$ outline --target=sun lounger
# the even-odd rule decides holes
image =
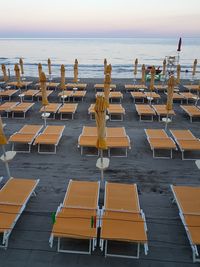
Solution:
[[[188,101],[193,101],[193,102],[197,100],[198,98],[198,96],[197,95],[190,92],[184,92],[179,94],[182,95],[184,99],[185,99],[187,104],[190,102]]]
[[[146,92],[143,94],[145,94],[148,101],[150,102],[154,100],[156,100],[157,104],[160,98],[161,98],[160,95],[154,92]]]
[[[77,88],[77,90],[86,90],[87,84],[85,83],[67,83],[66,86],[67,89],[71,89],[74,90],[72,89]]]
[[[95,84],[94,87],[95,91],[98,92],[96,91],[100,91],[104,90],[104,84]],[[116,85],[114,84],[110,84],[110,90],[115,91],[116,89]]]
[[[71,97],[73,97],[73,91],[66,91],[66,89],[63,93],[63,91],[58,94],[58,95],[60,99],[60,102],[62,99],[62,103],[64,98],[64,102],[69,102]]]
[[[136,91],[134,90],[139,91],[137,90],[141,91],[139,90],[143,91],[147,90],[147,86],[143,84],[131,84],[129,85],[125,85],[125,89],[127,92],[130,91]]]
[[[43,92],[39,91],[40,92],[35,95],[37,99],[37,101],[41,100],[42,98],[42,93]],[[49,97],[53,92],[53,90],[47,90],[46,93],[47,97]]]
[[[129,258],[139,258],[140,250],[140,245],[144,245],[145,255],[148,251],[147,234],[147,228],[144,214],[140,207],[138,195],[137,188],[136,184],[128,184],[110,183],[106,182],[105,188],[104,201],[104,206],[101,212],[101,224],[100,243],[100,247],[103,252],[104,244],[105,241],[105,256],[109,256]],[[112,242],[119,242],[121,246],[121,250],[123,251],[123,244],[126,243],[136,245],[136,255],[127,255],[127,250],[126,253],[120,254],[109,252],[112,246]]]
[[[8,141],[11,143],[12,143],[12,150],[14,150],[18,152],[29,153],[31,152],[31,146],[33,143],[36,137],[39,133],[43,127],[44,126],[38,125],[24,125],[21,129],[20,131],[16,132],[12,135],[10,137]],[[15,146],[16,144],[21,145],[23,145],[28,146],[28,150],[16,150]]]
[[[0,232],[2,236],[2,243],[0,246],[2,248],[7,248],[10,234],[11,234],[14,227],[20,217],[22,213],[25,208],[28,201],[33,194],[36,187],[39,182],[39,180],[18,179],[14,178],[10,178],[0,191]]]
[[[67,104],[63,104],[60,108],[59,107],[58,114],[60,114],[60,119],[63,120],[67,120],[69,119],[65,117],[68,115],[72,115],[71,116],[72,121],[74,118],[74,114],[75,114],[77,110],[78,104],[74,104],[68,103]]]
[[[172,151],[175,150],[176,150],[176,145],[175,143],[167,134],[163,129],[145,129],[145,133],[147,138],[147,140],[153,153],[153,158],[169,158],[171,159],[173,155],[172,156]],[[158,151],[164,151],[166,152],[170,151],[170,156],[163,155],[158,155]],[[157,155],[155,155],[156,153],[157,151]]]
[[[92,218],[96,219],[99,214],[98,202],[99,194],[99,182],[76,181],[70,180],[66,194],[63,203],[58,207],[55,220],[49,242],[51,247],[53,246],[54,238],[58,238],[58,252],[73,253],[87,254],[91,254],[95,248],[97,244],[97,233],[98,225],[92,226],[91,223]],[[70,245],[72,245],[74,240],[79,240],[79,244],[82,241],[89,241],[89,246],[88,250],[79,250],[69,249],[62,247],[62,240],[70,240]]]
[[[16,94],[19,90],[11,89],[9,90],[0,91],[0,97],[1,99],[6,98],[8,98],[8,101],[11,101],[11,97]]]
[[[199,91],[199,85],[183,85],[185,88],[189,90],[189,92],[192,91]]]
[[[58,88],[59,84],[60,83],[52,82],[48,82],[47,85],[47,89],[55,89],[56,90]]]
[[[193,118],[200,118],[200,110],[197,106],[191,105],[193,106],[184,105],[179,106],[184,110],[185,114],[186,112],[187,114],[190,118],[190,122],[192,123],[193,122]]]
[[[200,262],[200,208],[200,187],[184,186],[177,186],[171,185],[171,189],[174,197],[174,201],[175,201],[178,207],[179,211],[179,215],[184,226],[187,236],[189,240],[190,244],[192,250],[193,262]]]
[[[145,96],[144,92],[140,92],[136,91],[134,92],[129,92],[131,93],[131,97],[133,98],[134,103],[139,102],[140,103],[144,103],[144,99],[146,98],[146,94]]]
[[[152,105],[153,108],[158,116],[159,123],[160,122],[161,122],[163,117],[166,117],[167,116],[167,112],[166,105]],[[168,113],[168,117],[172,120],[172,118],[175,114],[174,110],[170,110]]]
[[[38,153],[45,154],[56,154],[56,148],[58,145],[62,136],[65,126],[61,126],[49,125],[43,130],[43,132],[39,134],[36,138],[34,142],[34,145],[38,145]],[[54,148],[54,150],[50,152],[50,151],[41,150],[41,146],[46,146],[50,147],[53,146]]]
[[[17,116],[17,118],[22,118],[24,119],[26,115],[26,114],[34,105],[34,103],[25,103],[23,102],[21,103],[16,106],[15,106],[9,110],[12,112],[12,118],[16,117],[15,116],[15,114],[22,114],[22,117]]]
[[[180,101],[182,105],[183,100],[185,100],[185,97],[181,94],[177,93],[173,93],[173,102],[176,101]],[[167,93],[166,94],[167,96]]]
[[[20,82],[21,86],[20,85],[21,88],[24,87],[27,89],[27,87],[33,83],[32,81],[22,81]],[[15,81],[13,82],[9,82],[8,81],[7,86],[16,87],[17,89],[18,83],[19,82]]]
[[[9,115],[9,112],[11,112],[11,109],[19,104],[19,102],[5,102],[1,105],[0,106],[0,111],[1,117],[5,112],[6,114],[7,119]]]
[[[93,119],[95,119],[95,109],[94,111],[95,104],[91,104],[88,109],[88,113],[90,117],[91,121]]]
[[[61,106],[63,104],[57,103],[49,103],[46,107],[45,105],[45,109],[43,106],[40,110],[40,112],[43,113],[42,115],[46,113],[47,113],[51,114],[48,116],[51,116],[51,118],[55,119],[56,114]]]
[[[159,92],[166,92],[168,87],[167,85],[159,84],[155,84],[154,86],[156,91]]]
[[[136,104],[135,107],[140,119],[140,121],[153,121],[153,116],[157,114],[155,112],[154,110],[150,105],[146,104]]]
[[[182,160],[194,160],[196,159],[192,158],[185,157],[185,152],[199,152],[200,150],[200,140],[194,136],[190,130],[170,130],[171,133],[180,150],[182,154]]]
[[[119,102],[121,103],[122,98],[123,100],[123,94],[121,92],[115,91],[114,92],[110,92],[109,95],[109,99],[111,103],[115,101],[115,102]],[[96,95],[96,97],[100,95],[104,96],[104,92],[97,92]]]
[[[123,121],[123,117],[125,114],[125,109],[123,108],[121,104],[110,104],[108,108],[107,109],[109,117],[110,117],[110,121]]]
[[[83,101],[84,98],[86,94],[86,91],[75,91],[74,93],[73,91],[72,98],[73,96],[73,101],[77,101],[75,100],[78,99],[82,101]]]
[[[29,98],[32,102],[34,99],[34,97],[41,91],[37,90],[30,89],[24,92],[23,93],[23,99],[25,100],[29,100]]]

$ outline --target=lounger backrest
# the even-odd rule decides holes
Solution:
[[[92,127],[84,126],[82,131],[82,135],[89,136],[97,136],[97,128],[96,127]]]
[[[172,189],[176,197],[177,202],[181,209],[183,214],[193,214],[200,215],[200,187],[184,186],[171,186]]]
[[[99,187],[99,183],[98,182],[78,181],[73,181],[71,179],[63,202],[63,206],[66,207],[70,207],[88,209],[96,209],[98,204]]]
[[[126,137],[127,135],[124,127],[107,127],[106,130],[106,136],[109,137]]]
[[[49,125],[44,129],[43,134],[58,134],[58,135],[62,134],[63,130],[64,130],[65,126],[59,126],[55,125],[57,126],[53,125]]]
[[[138,198],[137,187],[135,184],[130,185],[128,184],[110,183],[106,183],[105,196],[105,203],[104,201],[105,210],[128,212],[139,213],[140,211],[140,207]]]
[[[23,205],[30,196],[30,195],[34,190],[39,180],[34,180],[20,179],[10,178],[8,181],[0,191],[0,204],[8,204]]]
[[[3,103],[1,106],[0,104],[0,109],[8,109],[13,107],[19,104],[19,102],[7,102]]]
[[[24,134],[36,134],[41,130],[43,126],[39,125],[24,125],[20,131],[19,132],[19,133]]]
[[[196,138],[192,133],[190,130],[170,130],[170,131],[175,139],[178,140],[196,140]]]
[[[168,136],[164,130],[162,129],[145,129],[145,132],[148,138],[168,138]]]

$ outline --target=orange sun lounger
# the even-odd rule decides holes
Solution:
[[[190,130],[170,130],[171,133],[180,150],[182,154],[182,160],[195,160],[195,158],[191,158],[185,157],[185,152],[191,152],[200,151],[200,140],[194,136]]]
[[[96,84],[95,83],[94,88],[96,92],[99,91],[103,91],[104,89],[104,84]],[[114,84],[110,84],[110,90],[115,91],[116,89],[116,85]]]
[[[26,88],[33,83],[31,82],[33,81],[22,81],[20,82],[21,86],[21,87],[25,87]],[[8,82],[7,85],[13,87],[13,86],[16,87],[18,86],[18,82],[16,81],[12,81],[14,82]]]
[[[122,106],[121,104],[109,104],[109,107],[107,108],[108,114],[110,118],[110,121],[123,121],[123,117],[125,114],[125,110]]]
[[[153,158],[172,158],[172,151],[177,149],[176,146],[176,145],[172,138],[169,137],[166,132],[162,129],[145,129],[145,133],[147,138],[148,144],[149,142],[150,147],[153,152]],[[160,156],[158,155],[158,151],[170,151],[170,156]],[[155,155],[155,154],[157,150],[157,155]]]
[[[123,257],[130,258],[139,258],[140,250],[140,245],[144,245],[145,255],[148,251],[147,234],[147,228],[144,214],[140,207],[138,195],[137,188],[136,184],[130,184],[110,183],[106,182],[105,187],[104,202],[104,206],[101,212],[101,218],[100,223],[101,227],[100,240],[100,247],[102,251],[105,250],[105,256]],[[137,245],[136,255],[127,255],[127,250],[125,254],[115,254],[109,251],[112,244],[112,241],[117,242],[121,242],[135,244]],[[124,246],[121,246],[122,251]],[[109,247],[108,243],[111,243]],[[105,243],[105,249],[104,246],[104,241]]]
[[[115,101],[112,100],[119,100],[117,101],[121,103],[121,101],[123,98],[123,94],[121,92],[117,91],[112,91],[114,92],[110,92],[109,95],[109,99],[111,103]],[[104,92],[97,92],[96,94],[96,98],[98,96],[102,96],[100,95],[104,96]]]
[[[91,225],[91,219],[94,218],[96,219],[99,214],[98,202],[99,196],[99,182],[79,181],[70,180],[64,200],[62,204],[58,208],[56,214],[55,221],[49,241],[51,247],[53,246],[54,238],[58,238],[58,252],[72,253],[89,254],[94,250],[97,244],[97,237],[98,219],[95,226]],[[72,244],[75,239],[89,242],[89,247],[88,251],[82,250],[78,250],[66,249],[62,248],[62,240],[70,239],[70,244]]]
[[[59,115],[60,113],[60,119],[63,120],[67,120],[69,119],[65,117],[64,119],[64,115],[69,115],[70,113],[72,121],[74,118],[74,116],[77,110],[78,104],[70,103],[66,103],[68,104],[64,104],[59,108],[58,113]]]
[[[164,117],[166,117],[167,116],[167,112],[166,105],[152,105],[153,108],[158,116],[159,123],[160,121],[161,123],[161,118]],[[172,119],[172,118],[175,114],[174,110],[170,110],[168,114],[168,117],[170,117],[171,121]]]
[[[3,236],[2,240],[2,244],[0,246],[2,248],[7,248],[10,234],[11,234],[14,227],[20,217],[20,216],[25,208],[28,201],[33,194],[36,187],[39,182],[39,180],[18,179],[14,178],[10,178],[6,184],[1,188],[0,193],[0,232]]]
[[[138,114],[141,122],[142,121],[153,121],[153,116],[157,115],[156,114],[154,110],[150,105],[146,104],[135,104],[136,111]]]
[[[35,96],[37,98],[37,102],[38,101],[42,99],[42,93],[40,90]],[[46,92],[48,98],[54,91],[52,90],[48,90]]]
[[[19,104],[19,102],[4,102],[4,103],[0,105],[0,112],[2,117],[2,114],[6,113],[6,117],[8,118],[9,114],[10,111],[11,113],[11,109]]]
[[[41,133],[35,138],[34,145],[38,145],[38,153],[49,154],[56,154],[56,148],[58,145],[62,136],[65,126],[61,126],[49,125],[42,131],[44,132]],[[53,146],[54,148],[54,150],[50,152],[51,151],[47,151],[41,150],[41,146]]]
[[[15,116],[15,114],[21,114],[24,116],[20,117],[18,117],[16,118],[21,118],[25,119],[26,113],[33,107],[35,103],[27,103],[21,102],[21,103],[16,106],[15,106],[9,110],[12,112],[12,118],[14,118]]]
[[[33,101],[35,96],[41,91],[38,90],[30,89],[24,92],[23,93],[23,99],[25,100],[29,100],[29,98],[32,102]]]
[[[192,251],[193,258],[193,262],[200,262],[200,224],[200,187],[184,186],[177,186],[171,185],[171,189],[174,197],[174,201],[175,201],[178,207],[179,211],[179,215],[184,226],[187,236],[189,240]]]
[[[133,99],[134,103],[138,102],[139,103],[144,103],[144,99],[146,99],[146,94],[145,96],[144,92],[138,91],[140,92],[137,91],[133,91],[135,92],[130,92],[131,96]],[[137,101],[138,100],[140,101]]]
[[[86,90],[87,84],[85,83],[67,83],[66,86],[67,89],[72,89],[77,88],[79,90]]]
[[[142,90],[144,90],[142,89],[147,90],[147,86],[144,84],[128,84],[130,85],[125,85],[125,89],[128,93],[128,91]]]
[[[8,98],[8,101],[10,101],[12,96],[18,92],[20,90],[16,89],[18,90],[13,89],[9,89],[9,90],[0,91],[0,97],[1,99],[6,98]]]
[[[190,118],[190,122],[192,123],[193,122],[193,118],[200,118],[200,108],[196,107],[198,106],[190,105],[181,105],[180,107],[181,107],[183,111],[184,109],[185,114],[186,112],[187,114]]]
[[[45,113],[49,113],[48,115],[52,117],[54,120],[56,115],[56,114],[61,106],[63,104],[57,103],[50,103],[46,106],[41,108],[40,111],[42,114],[43,116]]]
[[[12,135],[10,137],[8,141],[11,143],[12,143],[12,150],[16,150],[14,146],[16,145],[14,144],[27,145],[28,145],[28,150],[20,150],[16,151],[19,152],[30,153],[31,151],[31,146],[36,137],[39,133],[43,127],[44,126],[38,125],[24,125],[21,129],[20,131],[16,132]]]

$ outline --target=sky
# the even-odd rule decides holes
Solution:
[[[186,37],[200,37],[200,0],[106,0],[4,0],[0,0],[0,38],[44,38],[89,37],[175,37],[179,36]]]

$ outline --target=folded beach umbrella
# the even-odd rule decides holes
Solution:
[[[194,77],[196,73],[197,61],[197,59],[195,59],[193,65],[192,76]]]
[[[14,69],[17,82],[17,86],[19,89],[22,85],[21,83],[20,70],[18,64],[15,64],[15,65]]]
[[[7,67],[3,64],[2,63],[2,67],[3,77],[4,81],[7,82],[9,78],[8,79],[6,68]]]
[[[110,63],[108,66],[107,64],[106,70],[106,74],[110,74],[111,77],[112,69],[112,65]]]
[[[183,38],[179,38],[178,46],[177,51],[180,52],[181,51],[182,39]]]
[[[61,78],[60,87],[63,93],[63,104],[64,102],[64,90],[66,89],[65,82],[65,67],[62,63],[61,67],[60,71],[61,69]]]
[[[109,105],[109,101],[110,87],[111,81],[110,74],[106,74],[105,76],[104,85],[104,94],[107,105],[108,107]]]
[[[179,84],[180,84],[180,79],[181,67],[179,63],[177,66],[177,76],[176,83]]]
[[[106,75],[107,63],[107,59],[104,59],[104,75]]]
[[[38,70],[39,80],[40,82],[40,78],[42,71],[42,64],[40,62],[38,65]]]
[[[167,103],[166,105],[167,115],[165,127],[165,130],[167,130],[168,121],[169,113],[173,108],[173,101],[174,87],[176,83],[176,78],[175,80],[174,76],[171,76],[168,81],[167,96]]]
[[[138,61],[137,57],[135,60],[134,71],[134,76],[138,75],[137,74]]]
[[[145,70],[145,64],[143,64],[142,67],[142,74],[141,83],[144,84],[145,84],[145,72],[146,68]]]
[[[150,102],[150,106],[151,105],[152,97],[152,92],[154,89],[154,84],[156,71],[154,66],[153,66],[150,71],[151,76],[149,90],[150,88],[150,100],[149,98]]]
[[[163,66],[162,75],[165,76],[166,74],[166,59],[164,59],[163,62]]]
[[[52,73],[51,66],[51,61],[49,57],[48,59],[48,72],[50,77]]]
[[[78,63],[76,63],[77,58],[75,61],[74,68],[74,80],[72,80],[76,83],[78,83]]]
[[[47,97],[47,93],[46,89],[47,91],[46,81],[46,77],[44,73],[45,72],[41,72],[40,79],[40,85],[42,93],[42,105],[44,109],[44,117],[43,115],[45,124],[46,127],[46,107],[49,103]]]
[[[75,64],[79,65],[78,64],[78,61],[79,60],[75,59]]]
[[[21,74],[24,75],[24,71],[23,60],[21,57],[19,60],[20,70],[21,68]]]

